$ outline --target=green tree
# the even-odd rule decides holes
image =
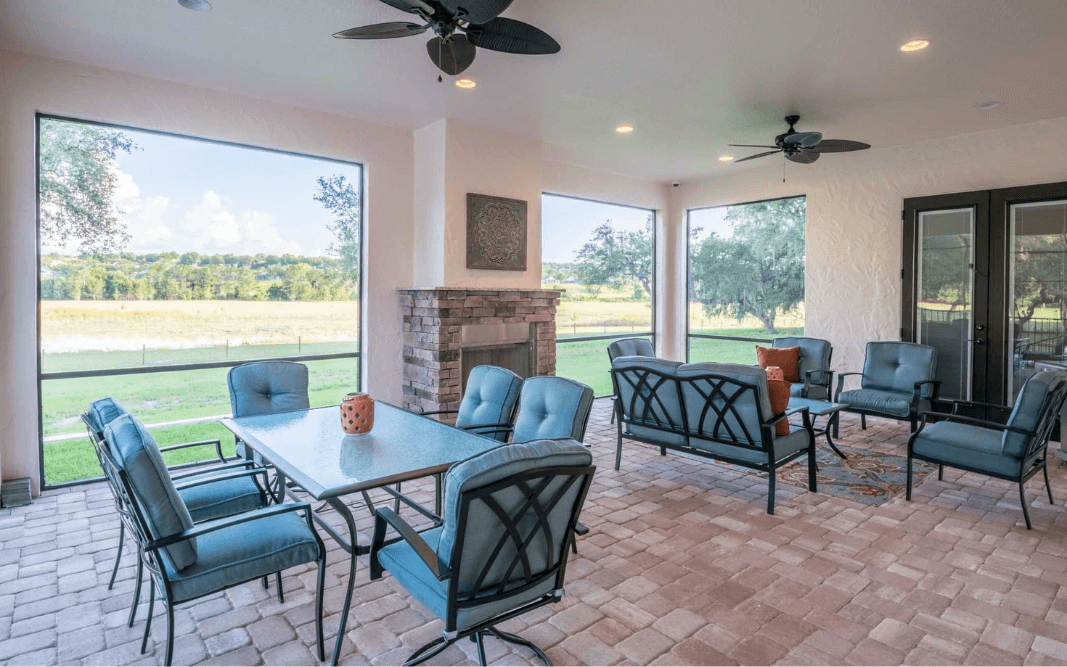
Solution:
[[[730,207],[725,219],[733,228],[733,235],[727,239],[712,234],[701,243],[691,260],[691,294],[702,303],[707,314],[724,314],[740,319],[750,315],[759,319],[768,334],[774,333],[776,313],[796,307],[804,299],[805,233],[806,200],[802,197]]]
[[[122,249],[130,238],[114,201],[117,180],[115,159],[119,152],[129,152],[136,147],[132,140],[121,132],[100,126],[46,119],[40,123],[40,194],[41,208],[40,223],[42,240],[47,244],[63,246],[72,241],[77,241],[82,252],[108,252]]]
[[[653,269],[653,237],[654,214],[650,213],[643,229],[636,231],[615,230],[610,220],[594,229],[592,240],[585,244],[576,254],[577,271],[584,283],[597,285],[608,284],[618,288],[635,281],[640,284],[646,294],[652,294]]]
[[[360,244],[360,218],[361,214],[359,194],[343,174],[329,177],[321,177],[317,179],[318,189],[313,198],[322,204],[334,217],[333,223],[327,225],[329,230],[335,234],[336,242],[328,246],[328,251],[341,259],[345,274],[348,279],[354,281],[359,280]]]

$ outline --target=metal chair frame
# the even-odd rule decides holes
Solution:
[[[756,406],[760,404],[759,385],[716,373],[705,373],[697,376],[678,378],[653,369],[636,366],[612,369],[614,411],[617,418],[617,448],[615,470],[620,469],[625,423],[683,437],[683,446],[629,433],[624,436],[628,439],[657,446],[663,456],[668,449],[724,462],[768,473],[769,481],[767,513],[773,515],[777,469],[807,453],[808,461],[808,490],[817,492],[815,452],[815,437],[808,408],[798,411],[811,441],[807,448],[776,460],[773,445],[774,437],[773,430],[777,423],[789,417],[784,413],[760,421],[758,433],[751,433],[735,406],[746,396],[752,396]],[[692,438],[765,453],[768,462],[758,463],[706,451],[690,444]],[[704,399],[705,404],[697,424],[690,424],[684,400],[684,391],[687,386]],[[679,403],[681,423],[677,423],[670,415],[660,395],[660,391],[675,391]],[[628,405],[624,405],[619,382],[625,382],[633,391]],[[739,428],[739,434],[730,424],[731,419]],[[707,422],[712,419],[713,423],[708,429]]]
[[[828,367],[832,364],[833,348],[831,345],[827,363],[827,369],[822,369],[810,370],[805,373],[804,381],[804,385],[801,396],[803,398],[808,398],[808,394],[811,387],[825,387],[828,401],[830,399],[833,379],[835,372]],[[812,376],[818,373],[823,373],[826,377],[826,383],[816,383],[811,380]],[[773,348],[775,342],[782,338],[774,338],[771,342]]]
[[[459,640],[468,637],[477,644],[480,664],[487,665],[482,636],[489,634],[503,641],[531,648],[546,665],[552,665],[546,654],[532,642],[516,635],[499,630],[496,625],[532,610],[561,600],[566,572],[568,543],[574,541],[574,529],[591,484],[596,468],[592,465],[535,469],[514,475],[495,483],[462,492],[451,567],[445,564],[414,529],[396,513],[388,509],[378,509],[370,554],[370,572],[372,580],[381,578],[384,570],[378,558],[388,527],[392,527],[408,542],[438,581],[449,581],[443,635],[418,648],[404,664],[416,665],[437,655]],[[452,575],[463,570],[462,556],[470,508],[475,503],[481,503],[490,509],[504,527],[504,533],[490,552],[476,554],[486,559],[472,590],[460,595],[458,578]],[[554,579],[553,590],[528,603],[463,630],[457,630],[459,610],[505,599],[542,585]],[[576,482],[580,485],[562,541],[558,544],[553,543],[548,516]],[[492,497],[495,492],[516,486],[527,500],[514,514],[508,514]],[[484,587],[485,578],[493,569],[503,549],[510,543],[516,552],[507,567],[501,583]],[[542,571],[533,571],[527,551],[538,534],[544,535],[549,566]],[[551,483],[561,477],[568,478],[545,505],[538,498]],[[511,578],[518,570],[519,578]]]
[[[98,447],[97,451],[107,480],[116,499],[116,505],[124,524],[134,537],[138,546],[139,566],[148,570],[150,585],[149,606],[140,653],[145,654],[150,633],[157,587],[166,606],[167,634],[164,665],[170,666],[172,662],[174,638],[174,620],[171,585],[159,551],[168,546],[209,533],[260,519],[291,512],[303,512],[303,517],[317,542],[319,555],[316,561],[318,568],[316,603],[316,622],[318,659],[325,661],[323,634],[323,598],[326,548],[314,526],[310,503],[296,503],[271,506],[222,519],[208,521],[176,535],[160,539],[151,539],[151,533],[124,469],[117,464],[106,447]],[[258,576],[229,584],[218,590],[223,590],[255,580]],[[266,471],[260,467],[244,473],[250,475],[263,475],[266,484]]]
[[[1033,529],[1027,506],[1024,488],[1025,483],[1039,472],[1043,474],[1050,505],[1054,503],[1048,476],[1047,449],[1052,430],[1067,397],[1067,380],[1060,383],[1054,391],[1048,393],[1042,403],[1037,426],[1032,431],[995,422],[977,419],[957,414],[961,406],[1011,410],[1010,406],[959,400],[953,402],[952,414],[929,412],[921,415],[921,423],[908,439],[908,452],[906,500],[911,501],[913,475],[912,470],[912,459],[938,464],[938,479],[943,480],[944,465],[955,468],[1017,483],[1021,505],[1027,529]],[[943,462],[933,457],[916,454],[913,450],[914,441],[927,425],[928,417],[941,421],[955,422],[1005,432],[1009,431],[1027,436],[1028,440],[1024,454],[1020,459],[1019,473],[1012,475],[998,474],[959,464]]]

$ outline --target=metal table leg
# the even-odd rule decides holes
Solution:
[[[357,541],[356,525],[353,517],[347,506],[337,497],[325,499],[327,503],[345,520],[349,531],[350,539],[347,541],[322,519],[316,516],[317,521],[350,555],[350,570],[345,599],[341,613],[331,665],[337,666],[344,638],[348,614],[351,602],[359,552]]]
[[[836,446],[831,437],[831,426],[833,426],[836,431],[840,416],[840,411],[836,411],[830,416],[825,426],[824,433],[828,444],[835,453],[841,458],[847,460],[848,457]]]

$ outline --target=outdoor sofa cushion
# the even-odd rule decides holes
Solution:
[[[882,413],[908,419],[910,414],[913,397],[913,392],[904,393],[873,389],[857,389],[841,392],[837,398],[838,402],[848,404],[850,408],[859,410]],[[930,409],[930,400],[921,399],[918,407],[917,414]]]
[[[642,338],[626,338],[613,341],[608,347],[609,361],[621,357],[636,356],[651,357],[655,357],[655,352],[653,344],[650,340]]]
[[[552,376],[534,376],[523,381],[519,401],[519,407],[511,437],[511,442],[522,442],[550,438],[569,438],[579,441],[583,439],[594,396],[593,390],[585,384],[565,378]]]

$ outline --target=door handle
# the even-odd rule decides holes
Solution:
[[[968,343],[969,342],[973,342],[975,345],[981,345],[985,343],[985,340],[981,338],[977,338],[979,339],[969,339]]]

